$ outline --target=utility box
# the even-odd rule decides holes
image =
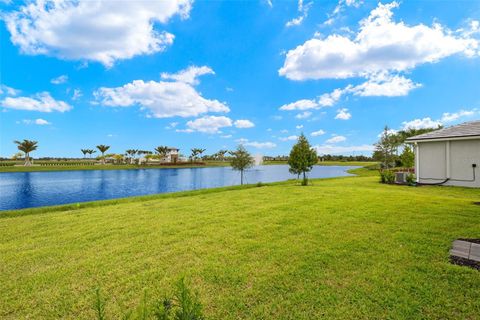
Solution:
[[[409,173],[407,172],[396,172],[395,175],[395,183],[400,184],[406,184],[407,182],[407,177]]]

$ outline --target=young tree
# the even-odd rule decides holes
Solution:
[[[400,140],[396,134],[391,133],[390,129],[386,125],[384,130],[379,140],[375,145],[375,149],[373,155],[374,159],[382,162],[382,166],[387,169],[395,166],[395,161],[397,157],[396,155],[398,148],[400,144]]]
[[[32,152],[36,150],[38,146],[38,142],[24,139],[23,141],[16,141],[15,139],[14,143],[17,144],[17,148],[25,154],[25,166],[29,166],[31,165],[30,156],[30,152]]]
[[[403,167],[409,168],[413,168],[414,166],[415,159],[415,155],[411,147],[407,145],[405,145],[402,153],[400,156],[400,160],[402,164]]]
[[[243,185],[244,175],[244,170],[249,168],[253,166],[254,165],[254,161],[252,157],[248,151],[241,145],[239,145],[235,151],[231,151],[230,153],[232,156],[231,162],[230,162],[233,170],[240,171],[241,177],[241,185]]]
[[[292,174],[303,175],[302,185],[308,185],[308,180],[306,176],[307,172],[311,171],[312,167],[318,162],[318,157],[316,152],[310,145],[303,132],[298,139],[297,143],[292,147],[288,161],[290,168],[289,170]]]
[[[102,164],[105,164],[105,155],[104,155],[106,151],[111,147],[109,146],[103,145],[99,145],[95,147],[102,153],[101,160]]]

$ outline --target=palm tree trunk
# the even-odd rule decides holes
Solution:
[[[243,170],[241,170],[241,185],[243,185]]]
[[[24,166],[30,166],[31,164],[30,160],[29,153],[25,153],[25,162]]]

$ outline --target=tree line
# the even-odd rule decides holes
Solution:
[[[383,169],[388,169],[397,167],[414,168],[415,155],[411,145],[405,143],[406,139],[418,135],[434,131],[442,128],[442,126],[435,128],[424,128],[420,129],[410,128],[398,131],[393,131],[387,127],[386,125],[377,143],[374,144],[375,148],[372,156],[373,160],[380,162]]]

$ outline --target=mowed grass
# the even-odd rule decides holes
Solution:
[[[326,318],[361,319],[478,319],[480,314],[480,271],[449,264],[449,250],[454,239],[461,237],[480,237],[480,208],[472,203],[480,200],[479,190],[447,187],[406,187],[380,185],[375,176],[315,180],[311,186],[303,187],[292,181],[255,188],[241,188],[176,197],[163,197],[56,212],[28,211],[29,215],[4,215],[0,220],[0,319],[90,319],[94,318],[93,304],[95,288],[100,287],[107,300],[108,318],[118,318],[123,311],[138,304],[145,289],[149,297],[160,297],[171,290],[174,283],[183,275],[199,295],[208,319],[311,319]]]

